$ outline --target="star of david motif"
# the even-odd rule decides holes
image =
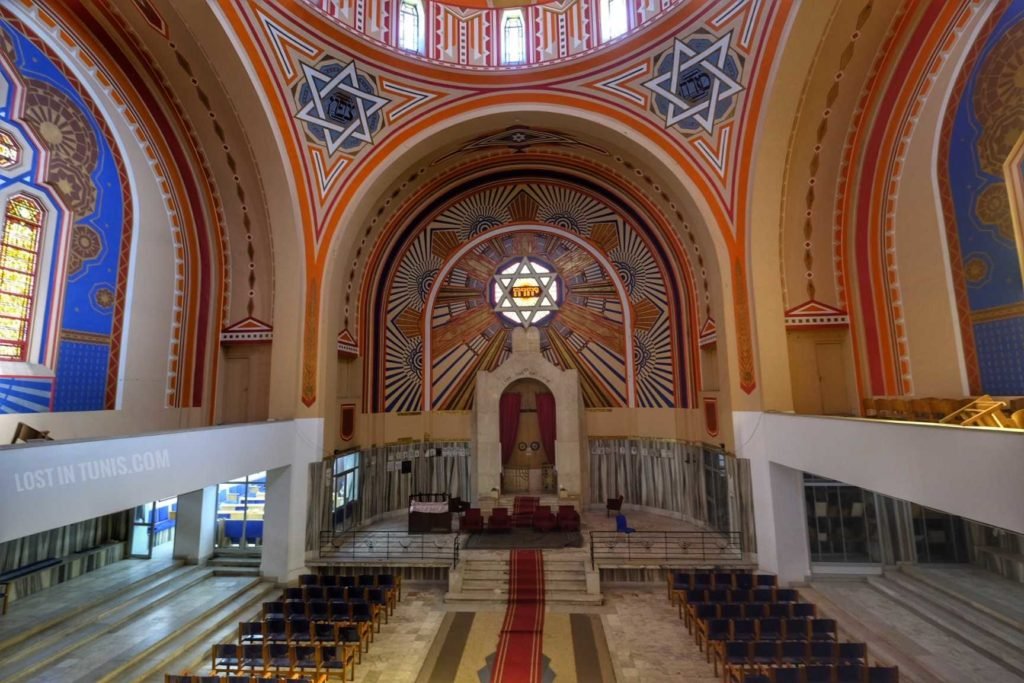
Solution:
[[[667,101],[666,128],[691,120],[709,134],[713,134],[719,106],[729,98],[743,90],[743,86],[728,74],[729,50],[732,33],[730,32],[699,51],[691,47],[678,38],[674,40],[669,71],[642,84],[649,90]]]
[[[361,83],[354,62],[350,62],[334,75],[306,64],[302,64],[305,79],[311,98],[296,115],[297,119],[322,128],[328,151],[331,155],[350,140],[373,144],[372,134],[377,126],[371,125],[371,120],[390,100],[376,94],[368,82]]]
[[[524,256],[520,261],[510,265],[494,276],[494,311],[526,327],[548,316],[550,312],[558,310],[558,275]],[[521,290],[525,288],[532,288],[527,292],[533,296],[524,296]]]

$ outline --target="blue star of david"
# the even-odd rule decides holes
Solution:
[[[675,39],[671,58],[672,62],[670,71],[642,84],[652,92],[668,101],[665,124],[666,128],[691,119],[709,134],[713,134],[717,109],[720,102],[742,90],[743,86],[725,72],[731,36],[730,32],[699,52],[691,48],[679,39]],[[684,95],[698,93],[695,86],[699,86],[700,98],[693,97],[688,102]]]
[[[323,128],[328,150],[331,155],[349,139],[373,144],[371,128],[367,120],[391,101],[360,88],[354,62],[350,62],[339,72],[333,76],[306,64],[301,64],[312,99],[295,115],[298,119]]]
[[[536,321],[547,316],[549,312],[558,310],[557,299],[557,275],[524,256],[519,262],[495,275],[494,282],[496,287],[494,311],[516,319],[524,327],[528,327]],[[533,304],[521,303],[511,292],[518,281],[521,285],[523,281],[539,288],[540,292]]]

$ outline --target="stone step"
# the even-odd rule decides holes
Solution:
[[[121,568],[116,565],[88,574],[11,604],[11,608],[0,622],[3,627],[16,626],[8,635],[0,640],[0,653],[8,652],[16,645],[47,630],[61,625],[74,616],[103,605],[123,604],[133,600],[189,569],[184,567],[180,560],[158,571],[144,575],[135,580],[108,586],[104,574],[119,577],[124,573],[136,570],[128,567]],[[65,606],[60,610],[51,610],[50,616],[42,617],[34,610],[23,619],[20,612],[31,603],[37,603],[45,599],[49,601],[57,600]],[[62,596],[70,592],[77,594],[94,593],[94,598],[82,601],[62,600]],[[51,604],[43,604],[42,609],[48,608]],[[4,657],[0,654],[0,664]]]
[[[926,567],[914,564],[905,564],[900,567],[900,572],[906,574],[955,600],[963,603],[1019,631],[1024,632],[1024,586],[988,571],[959,566],[953,568],[945,567]],[[1014,598],[1007,601],[1007,593]]]
[[[507,603],[507,591],[503,590],[487,591],[464,591],[457,593],[446,593],[445,598],[446,603],[454,604]],[[599,594],[594,594],[563,591],[545,591],[545,605],[603,605],[603,596]]]
[[[216,556],[207,561],[207,566],[222,566],[245,567],[259,567],[262,561],[260,557],[240,556]]]
[[[818,616],[837,619],[840,639],[867,643],[870,662],[888,666],[899,665],[901,683],[938,683],[943,680],[936,672],[907,656],[916,649],[910,640],[894,632],[886,632],[883,624],[872,619],[862,620],[860,616],[846,609],[841,600],[833,601],[825,591],[819,590],[823,583],[816,580],[813,585],[800,587],[801,598],[816,605]]]
[[[130,660],[105,673],[98,682],[162,680],[164,673],[176,673],[195,670],[187,667],[196,660],[198,655],[208,664],[212,644],[219,642],[233,642],[237,636],[237,623],[257,614],[263,601],[273,599],[281,590],[270,582],[252,582],[227,604],[223,603],[178,628],[173,636],[160,640],[139,652]],[[230,640],[224,641],[218,640],[227,631]]]
[[[173,574],[153,586],[142,586],[125,594],[109,596],[107,600],[92,609],[80,612],[40,633],[34,638],[16,649],[8,650],[0,658],[0,680],[7,681],[17,680],[45,666],[73,650],[85,646],[103,635],[124,625],[148,613],[156,606],[175,598],[190,587],[200,583],[210,576],[211,570],[199,567],[188,567]]]
[[[546,579],[544,584],[546,590],[586,591],[586,583],[584,580],[574,581],[550,581]],[[492,590],[499,585],[503,587],[503,590],[507,590],[507,582],[500,584],[493,581],[469,579],[464,578],[462,585],[464,591],[473,590],[482,590],[480,591]]]
[[[111,675],[111,672],[143,662],[151,652],[159,651],[167,640],[173,640],[182,635],[187,636],[193,628],[200,628],[203,621],[229,606],[258,582],[250,579],[210,576],[207,580],[188,589],[159,607],[113,629],[87,646],[76,648],[39,672],[43,680],[64,676],[71,671],[75,672],[75,680],[90,681],[116,681],[135,680],[129,676]]]
[[[218,576],[236,576],[241,577],[245,576],[250,577],[257,578],[261,576],[261,572],[258,566],[253,567],[239,566],[218,566],[213,569],[213,575]]]
[[[950,600],[940,593],[897,572],[881,578],[870,577],[868,583],[898,604],[936,626],[986,657],[1002,665],[1010,673],[1024,679],[1024,634],[1004,625],[988,616],[961,603],[950,604]]]

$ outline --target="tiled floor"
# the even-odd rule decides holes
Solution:
[[[712,669],[696,646],[673,607],[669,603],[663,586],[639,585],[635,588],[616,588],[605,591],[606,605],[602,619],[617,678],[621,683],[653,683],[687,681],[699,682],[720,680],[713,675]]]
[[[674,681],[715,681],[711,668],[692,641],[660,586],[642,586],[635,589],[614,589],[605,593],[606,603],[603,607],[578,610],[600,613],[617,679],[622,682],[655,683]],[[398,683],[410,683],[415,680],[446,609],[442,587],[425,584],[408,590],[390,625],[386,625],[357,670],[355,681]],[[500,605],[480,605],[479,611],[492,611]],[[473,609],[460,605],[462,611]]]

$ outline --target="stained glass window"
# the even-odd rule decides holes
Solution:
[[[419,37],[420,35],[420,8],[418,4],[412,0],[402,0],[400,12],[399,41],[401,49],[418,52],[420,43]]]
[[[18,163],[20,156],[20,149],[14,138],[0,130],[0,168],[10,168],[14,166]]]
[[[606,41],[614,38],[626,32],[628,28],[628,13],[627,0],[603,0],[601,7],[601,11],[602,40]]]
[[[519,10],[505,12],[503,24],[503,42],[502,63],[507,64],[520,64],[525,62],[525,40],[523,18]]]
[[[8,201],[4,214],[3,234],[0,238],[0,359],[20,361],[26,360],[33,299],[44,216],[43,209],[37,201],[26,195],[16,195]]]
[[[494,304],[494,310],[512,322],[527,327],[545,319],[559,308],[559,277],[542,263],[524,257],[519,260],[509,264],[496,273],[492,282],[492,297]]]

